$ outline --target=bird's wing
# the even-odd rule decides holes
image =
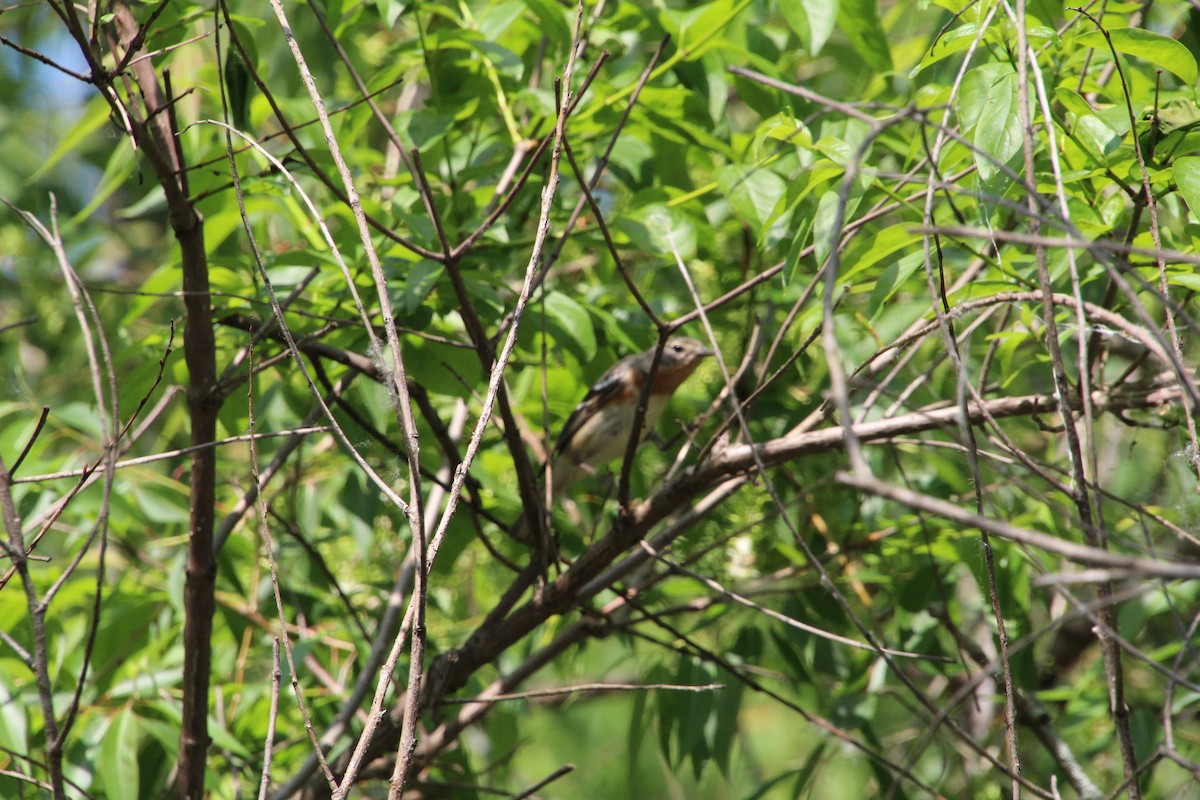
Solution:
[[[632,367],[631,363],[634,357],[627,357],[613,365],[591,388],[588,393],[572,412],[564,426],[554,449],[553,456],[557,457],[570,443],[572,439],[597,408],[615,399],[630,388],[631,381],[625,380],[626,374]]]

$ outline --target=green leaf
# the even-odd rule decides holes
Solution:
[[[876,0],[842,0],[838,12],[838,18],[841,28],[847,35],[853,47],[871,69],[877,72],[890,72],[893,68],[889,44],[880,19]]]
[[[809,55],[814,57],[819,54],[835,28],[839,3],[838,0],[784,0],[779,7],[780,12],[789,26],[800,39]]]
[[[694,773],[698,778],[703,764],[710,759],[707,728],[714,709],[713,691],[698,692],[667,692],[680,695],[676,700],[679,706],[676,742],[680,759],[686,756],[692,763]],[[683,685],[699,685],[712,682],[712,672],[703,665],[685,659],[680,665],[674,682]]]
[[[745,796],[742,800],[759,800],[763,798],[777,796],[772,791],[777,785],[790,778],[796,777],[789,796],[794,797],[804,796],[804,792],[817,769],[820,765],[826,746],[826,742],[821,742],[811,752],[802,766],[796,769],[789,769],[760,784],[754,791]]]
[[[114,683],[109,692],[109,696],[113,698],[121,698],[134,697],[144,698],[164,689],[179,685],[182,680],[182,666],[162,666],[156,669],[141,670],[133,677]]]
[[[313,270],[312,266],[289,264],[278,264],[270,267],[267,272],[267,277],[273,287],[279,290],[296,286],[309,277]]]
[[[979,31],[978,25],[971,23],[960,26],[940,37],[928,51],[919,64],[911,70],[909,77],[913,77],[929,66],[942,60],[949,56],[967,49],[975,41]]]
[[[404,283],[403,306],[405,315],[412,315],[426,300],[443,273],[443,267],[438,263],[427,260],[423,260],[410,267]]]
[[[537,17],[540,31],[548,37],[551,43],[561,51],[568,49],[572,40],[572,33],[571,28],[564,13],[564,8],[550,0],[524,0],[525,6]]]
[[[526,9],[533,9],[533,5],[516,0],[504,0],[488,6],[480,12],[477,21],[478,30],[486,40],[494,41],[500,39],[521,16],[525,13]]]
[[[820,766],[825,750],[828,745],[828,740],[823,740],[811,752],[805,762],[799,769],[794,771],[796,778],[794,785],[794,792],[798,794],[809,786]]]
[[[442,141],[455,128],[455,118],[440,112],[436,109],[421,109],[414,112],[405,112],[396,116],[402,122],[398,126],[406,130],[414,145],[423,151]],[[460,110],[466,110],[473,114],[479,105],[479,98],[472,98],[464,103]]]
[[[853,217],[863,194],[861,184],[855,184],[847,198],[844,212],[841,216],[841,227],[833,228],[838,217],[837,212],[840,201],[840,185],[822,195],[819,201],[813,227],[814,254],[818,264],[824,264],[841,237],[841,230],[847,221]]]
[[[680,258],[687,259],[696,254],[697,236],[690,217],[678,208],[662,204],[651,204],[633,210],[619,219],[616,227],[627,235],[634,245],[645,252],[662,255],[673,255],[676,251]]]
[[[1193,272],[1169,272],[1167,276],[1168,284],[1177,285],[1193,291],[1200,291],[1200,274]]]
[[[683,12],[678,18],[678,46],[681,52],[686,53],[688,60],[696,59],[713,46],[724,43],[715,35],[730,25],[734,17],[750,4],[750,0],[712,0],[694,9]],[[672,14],[664,16],[664,27],[670,27]]]
[[[785,194],[787,186],[783,179],[773,172],[764,168],[742,167],[732,165],[722,170],[717,179],[722,191],[729,200],[735,213],[755,230],[761,240],[765,232],[762,227],[771,216],[779,200]]]
[[[1060,86],[1055,88],[1054,93],[1054,99],[1059,102],[1070,112],[1074,114],[1078,117],[1090,116],[1094,114],[1092,107],[1084,97],[1073,89],[1065,86]]]
[[[873,233],[868,238],[856,237],[856,242],[865,242],[866,246],[861,252],[855,251],[853,265],[842,273],[849,278],[874,266],[881,261],[921,240],[923,235],[909,223],[899,223]]]
[[[783,282],[785,286],[790,284],[796,277],[797,272],[802,262],[801,255],[805,250],[812,228],[812,217],[806,217],[796,229],[793,235],[792,240],[785,262],[783,273]]]
[[[25,706],[11,690],[6,676],[0,674],[0,745],[13,752],[26,752],[28,748],[28,738],[29,722]],[[10,629],[16,628],[10,623]]]
[[[1183,128],[1193,127],[1200,123],[1200,107],[1194,102],[1181,97],[1163,106],[1158,112],[1158,122],[1164,134]]]
[[[1193,156],[1179,158],[1175,160],[1172,167],[1174,179],[1182,196],[1196,219],[1200,219],[1200,157]]]
[[[1017,77],[1015,73],[1000,80],[992,86],[989,102],[985,105],[975,132],[975,142],[981,153],[975,153],[981,177],[986,182],[1022,148],[1022,129],[1018,112]],[[991,156],[994,161],[987,159],[984,155]]]
[[[466,40],[486,59],[493,65],[497,72],[503,76],[511,78],[518,78],[523,70],[523,65],[518,55],[507,48],[492,42],[476,39]]]
[[[128,179],[133,173],[137,164],[133,148],[124,143],[112,151],[105,168],[104,174],[91,199],[64,227],[68,229],[73,229],[89,217],[109,199],[112,195],[126,186]]]
[[[978,151],[974,155],[981,179],[986,182],[1021,149],[1021,125],[1017,110],[1017,74],[1009,64],[991,63],[972,69],[964,79],[957,110],[964,128],[973,129],[973,140]]]
[[[807,152],[812,149],[813,141],[811,130],[801,121],[786,113],[781,113],[764,120],[755,131],[754,142],[750,151],[755,159],[762,158],[775,152],[774,148],[779,148],[778,144],[767,145],[768,140],[773,143],[778,142],[793,146],[799,151]]]
[[[249,112],[252,82],[250,77],[250,73],[239,52],[235,49],[231,49],[227,55],[223,75],[227,93],[228,107],[232,114],[233,126],[241,130],[247,130],[249,126]]]
[[[1164,69],[1174,74],[1188,87],[1194,86],[1197,80],[1198,71],[1196,59],[1185,45],[1173,39],[1142,28],[1111,28],[1107,32],[1116,51],[1142,59],[1156,67]],[[1109,46],[1103,31],[1095,30],[1080,35],[1076,40],[1079,44],[1090,48],[1108,50]]]
[[[134,798],[139,797],[139,780],[138,755],[139,739],[138,718],[127,706],[117,714],[110,724],[102,739],[97,767],[109,797]]]
[[[242,759],[251,755],[244,745],[222,725],[218,724],[216,720],[209,718],[209,732],[214,747],[229,751]],[[301,648],[294,645],[298,658],[301,654]]]
[[[1120,135],[1109,126],[1098,116],[1092,115],[1078,118],[1075,130],[1076,135],[1081,143],[1091,148],[1092,154],[1098,158],[1119,146]]]
[[[408,3],[406,0],[378,0],[378,4],[381,9],[386,28],[390,29],[394,27],[401,14],[406,10]]]
[[[671,748],[672,732],[678,721],[678,699],[675,692],[660,691],[654,693],[655,707],[654,718],[657,724],[658,742],[660,754],[668,764],[675,765]],[[644,679],[647,683],[673,683],[675,676],[670,674],[663,665],[657,664],[645,672]]]
[[[130,206],[118,209],[113,212],[114,218],[124,220],[132,220],[158,214],[166,211],[167,207],[165,192],[160,185],[154,185],[145,195]]]
[[[567,295],[553,290],[545,296],[545,306],[547,315],[559,324],[561,332],[568,338],[560,343],[572,345],[581,362],[586,363],[595,358],[597,346],[592,319],[586,309]]]
[[[462,390],[463,382],[478,381],[482,375],[482,367],[474,352],[439,342],[410,337],[404,344],[406,365],[413,380],[420,382],[430,393],[454,396]]]
[[[924,263],[924,253],[918,251],[904,256],[888,265],[877,281],[871,293],[869,304],[870,317],[872,322],[876,321],[883,310],[889,307],[889,302],[907,280]]]
[[[134,498],[141,513],[145,515],[147,521],[162,525],[183,524],[187,522],[189,514],[187,504],[186,487],[178,484],[170,485],[140,481],[130,486],[127,491]]]
[[[741,707],[742,686],[738,685],[716,690],[716,701],[713,725],[712,740],[710,746],[712,757],[723,774],[728,775],[733,747],[739,730],[738,718]]]

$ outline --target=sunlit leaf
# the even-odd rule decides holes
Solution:
[[[1191,87],[1196,83],[1198,71],[1196,59],[1181,42],[1143,28],[1110,28],[1105,31],[1092,30],[1080,35],[1076,41],[1086,47],[1108,50],[1110,37],[1112,46],[1119,52],[1143,59],[1156,67],[1160,67],[1176,75],[1186,86]]]
[[[780,3],[780,10],[790,27],[801,40],[810,55],[815,56],[820,53],[836,26],[839,3],[835,0],[799,0],[795,2]]]
[[[139,736],[138,719],[131,709],[127,707],[118,712],[110,723],[101,745],[101,757],[97,765],[98,770],[111,796],[138,797],[140,780],[138,762],[138,748]]]
[[[1200,219],[1200,157],[1194,156],[1180,157],[1174,161],[1172,168],[1174,179],[1182,196],[1192,211],[1194,217]]]
[[[558,323],[564,337],[564,344],[575,350],[581,362],[587,362],[595,357],[597,345],[592,320],[586,309],[566,294],[559,292],[549,292],[545,299],[546,313]]]
[[[982,180],[989,181],[1021,148],[1021,123],[1017,108],[1018,90],[1016,71],[1010,66],[1005,64],[989,64],[971,70],[964,79],[959,103],[957,109],[964,126],[974,131],[972,137],[976,147],[975,160]]]

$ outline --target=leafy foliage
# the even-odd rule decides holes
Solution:
[[[0,499],[9,569],[0,588],[0,796],[243,797],[264,782],[270,798],[329,794],[305,726],[321,741],[334,782],[382,798],[389,779],[431,798],[533,792],[546,797],[1108,796],[1185,797],[1195,792],[1198,597],[1195,339],[1200,187],[1195,9],[1180,0],[1081,11],[1058,3],[877,3],[858,0],[587,1],[579,9],[550,1],[115,4],[90,21],[85,8],[54,1],[6,10],[0,190],[0,357],[10,367],[0,399]],[[541,465],[574,405],[611,364],[681,328],[720,352],[674,394],[653,443],[602,469],[546,508]]]

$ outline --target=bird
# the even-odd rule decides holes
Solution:
[[[552,490],[556,496],[583,478],[625,454],[633,429],[638,401],[655,359],[656,347],[619,360],[597,380],[566,421],[550,459]],[[713,351],[694,339],[683,336],[670,336],[662,349],[649,393],[641,431],[642,438],[655,429],[670,398],[679,387]]]
[[[596,381],[568,418],[547,463],[551,475],[552,497],[558,498],[573,485],[624,454],[632,435],[638,402],[655,360],[657,347],[619,360]],[[641,438],[654,430],[670,398],[679,387],[713,351],[694,339],[683,336],[669,336],[660,353],[641,428]],[[528,542],[528,515],[521,515],[508,531],[515,540]]]

